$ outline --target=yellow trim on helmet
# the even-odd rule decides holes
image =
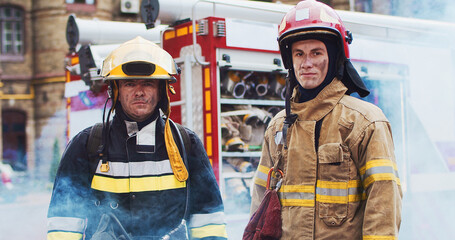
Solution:
[[[110,71],[108,75],[105,78],[105,80],[109,80],[130,79],[154,79],[171,80],[175,80],[175,78],[169,74],[166,70],[161,67],[157,65],[155,65],[155,71],[150,75],[128,75],[124,72],[122,66],[124,65],[119,65]],[[123,63],[125,64],[129,63],[128,61],[127,63]]]

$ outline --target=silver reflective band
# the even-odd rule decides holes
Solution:
[[[143,176],[151,176],[149,175],[156,176],[166,174],[173,174],[169,159],[165,159],[167,160],[157,161],[133,162],[126,163],[120,162],[109,162],[109,167],[110,165],[109,171],[105,173],[100,171],[101,160],[99,163],[96,172],[99,175],[118,177]]]
[[[310,200],[314,199],[314,195],[315,196],[313,193],[301,192],[278,192],[280,199],[305,199]]]
[[[216,213],[202,214],[195,214],[191,215],[189,228],[196,228],[212,224],[225,224],[225,220],[224,213],[222,212],[214,212]]]
[[[50,217],[52,218],[48,218],[48,220],[47,227],[48,231],[59,231],[76,232],[83,233],[85,228],[85,221],[84,219],[68,217]]]
[[[348,196],[348,189],[339,189],[327,188],[323,188],[317,187],[316,190],[316,194],[322,195],[337,196]]]
[[[267,174],[264,173],[260,171],[256,171],[256,178],[266,181],[267,181],[267,176],[268,178]]]
[[[369,169],[366,170],[365,174],[361,176],[362,181],[375,174],[387,173],[391,173],[398,177],[398,172],[391,166],[376,166],[378,167],[373,167]]]

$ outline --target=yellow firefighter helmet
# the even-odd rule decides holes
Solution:
[[[156,44],[139,36],[122,44],[116,49],[111,52],[103,62],[101,71],[101,75],[105,81],[123,79],[158,79],[167,80],[171,83],[175,82],[176,80],[174,76],[178,74],[176,65],[171,55]]]

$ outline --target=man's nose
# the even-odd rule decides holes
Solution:
[[[305,67],[309,67],[313,66],[313,61],[310,57],[306,56],[304,58],[303,56],[302,66]]]
[[[143,92],[142,86],[141,88],[140,86],[136,88],[135,91],[135,95],[138,96],[143,96],[144,94],[144,90]]]

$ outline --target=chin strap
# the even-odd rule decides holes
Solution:
[[[165,144],[170,162],[173,172],[177,179],[182,182],[188,180],[188,172],[186,168],[177,146],[174,139],[171,129],[169,121],[169,116],[171,111],[170,108],[170,99],[168,93],[169,89],[169,85],[170,84],[166,83],[166,95],[168,102],[167,110],[166,115],[166,120],[164,132]]]

